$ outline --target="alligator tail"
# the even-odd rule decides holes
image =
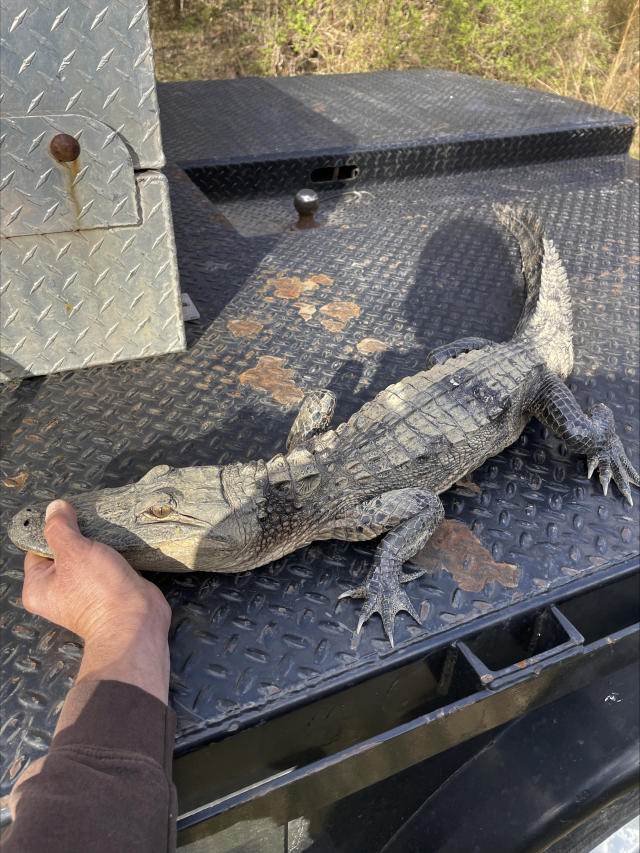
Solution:
[[[568,280],[566,272],[553,242],[545,237],[541,220],[531,211],[521,207],[516,208],[496,204],[492,207],[498,219],[516,239],[519,245],[526,288],[526,298],[521,316],[513,336],[514,340],[525,341],[536,350],[553,372],[566,379],[573,367],[572,313]]]

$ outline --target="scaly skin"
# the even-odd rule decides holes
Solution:
[[[259,567],[317,539],[367,540],[386,533],[377,548],[369,576],[363,585],[342,595],[365,599],[357,630],[375,613],[379,613],[392,644],[395,615],[402,610],[419,619],[402,586],[420,574],[404,572],[403,564],[425,544],[443,518],[443,507],[437,495],[516,440],[532,415],[563,438],[571,450],[588,454],[589,477],[598,466],[605,495],[612,477],[626,500],[632,503],[630,484],[640,482],[618,439],[610,410],[600,403],[584,414],[564,382],[573,367],[571,310],[567,278],[553,244],[544,237],[541,224],[530,212],[495,206],[496,216],[519,242],[527,294],[522,316],[511,341],[499,344],[479,338],[461,339],[430,353],[426,370],[388,387],[336,429],[329,429],[336,398],[330,391],[313,392],[305,399],[287,440],[287,454],[246,464],[178,469],[158,465],[135,484],[73,497],[83,534],[115,547],[139,570],[239,572]],[[10,536],[18,547],[51,557],[43,532],[45,504],[25,508],[11,521]]]

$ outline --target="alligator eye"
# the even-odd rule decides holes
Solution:
[[[157,519],[164,519],[173,513],[173,507],[166,505],[154,505],[145,510],[144,514],[150,517]]]

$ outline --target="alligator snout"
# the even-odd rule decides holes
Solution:
[[[8,533],[13,543],[22,549],[32,551],[40,555],[53,558],[53,554],[44,536],[45,512],[46,506],[25,507],[15,515],[9,524]]]

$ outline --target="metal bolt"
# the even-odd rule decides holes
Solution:
[[[314,216],[319,207],[319,196],[313,189],[301,189],[296,194],[294,198],[294,206],[299,215],[298,222],[291,226],[295,229],[305,229],[317,227],[320,224],[315,221]]]
[[[71,162],[77,159],[80,154],[80,146],[78,142],[72,135],[61,133],[53,137],[50,144],[50,152],[55,159],[59,162]]]

